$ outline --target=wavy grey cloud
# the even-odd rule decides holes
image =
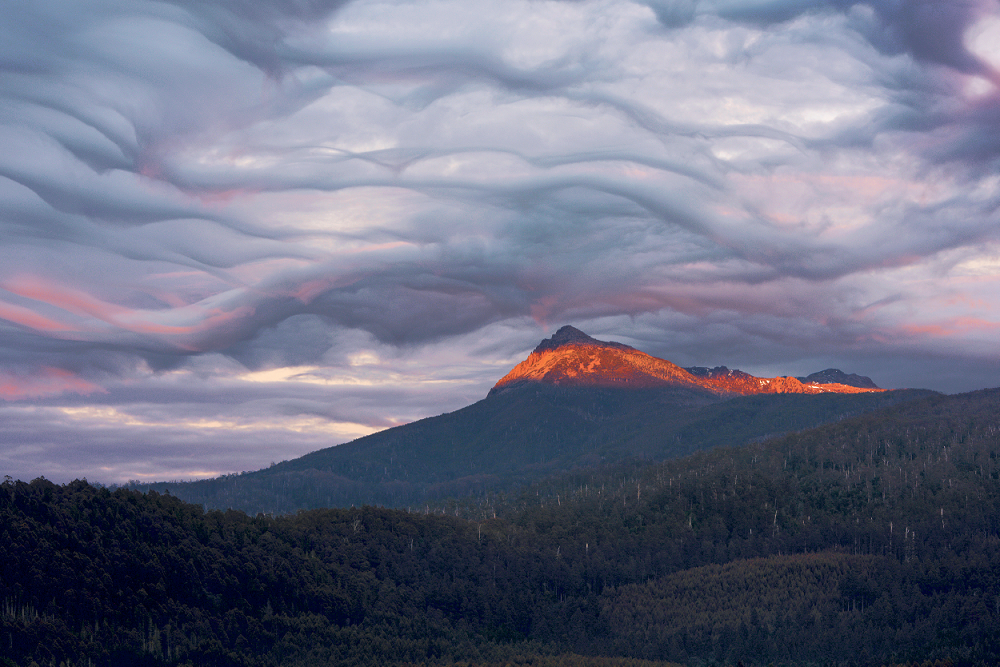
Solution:
[[[1000,21],[996,2],[790,0],[386,1],[153,1],[23,2],[0,21],[0,328],[0,389],[8,425],[8,469],[66,478],[73,467],[108,479],[249,469],[281,456],[465,404],[479,396],[551,328],[567,322],[685,364],[725,364],[764,374],[803,374],[833,365],[872,376],[882,385],[960,390],[995,384],[999,289]],[[75,430],[81,443],[56,464],[57,451]],[[197,450],[214,463],[194,467]]]

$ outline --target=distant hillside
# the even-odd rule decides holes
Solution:
[[[375,508],[317,510],[276,518],[204,510],[169,496],[97,489],[81,481],[59,487],[43,480],[0,483],[0,665],[261,667],[407,665],[654,667],[659,661],[696,665],[992,665],[1000,663],[1000,389],[953,396],[930,396],[787,436],[733,448],[723,447],[668,461],[617,463],[558,475],[512,493],[493,493],[441,503],[428,514]]]
[[[565,554],[596,553],[612,542],[627,555],[637,583],[604,592],[602,612],[616,638],[613,648],[637,655],[751,664],[932,664],[997,664],[1000,660],[1000,605],[984,606],[979,600],[1000,601],[1000,388],[950,396],[932,396],[791,435],[737,448],[724,447],[660,463],[622,463],[549,478],[512,495],[499,493],[446,506],[448,512],[476,520],[496,516],[545,533]],[[595,579],[611,581],[611,571],[591,570]]]
[[[438,499],[516,488],[548,476],[578,468],[631,459],[662,460],[717,446],[734,446],[771,436],[799,430],[929,395],[926,391],[807,395],[788,394],[748,396],[722,400],[703,392],[683,389],[616,389],[535,385],[516,388],[487,398],[461,410],[390,429],[345,444],[320,450],[260,471],[188,483],[130,484],[135,489],[169,492],[185,500],[220,509],[234,508],[249,512],[284,513],[302,509],[370,504],[400,507],[418,507]]]
[[[724,368],[687,370],[619,343],[599,341],[568,325],[540,343],[528,358],[498,382],[486,399],[456,411],[380,432],[342,445],[323,449],[260,471],[189,483],[129,484],[132,488],[170,493],[210,508],[233,508],[249,512],[284,513],[302,509],[370,504],[414,508],[444,498],[516,488],[544,477],[582,467],[630,459],[662,460],[717,446],[731,446],[807,428],[928,395],[920,391],[886,391],[834,383],[803,383],[793,378],[761,378]]]
[[[869,377],[856,374],[847,374],[838,369],[828,369],[807,375],[806,377],[797,378],[803,383],[826,384],[838,384],[852,386],[862,388],[874,389],[878,387]]]

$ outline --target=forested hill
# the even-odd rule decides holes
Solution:
[[[374,508],[317,510],[276,518],[204,510],[160,494],[94,488],[82,482],[59,487],[43,480],[0,484],[0,646],[7,664],[181,665],[546,664],[617,665],[629,660],[670,660],[686,664],[889,664],[940,660],[942,664],[990,665],[1000,657],[1000,389],[955,396],[938,396],[745,447],[718,449],[667,462],[613,466],[548,480],[521,494],[468,498],[429,514]]]
[[[327,448],[264,470],[189,483],[129,484],[133,489],[163,491],[210,508],[234,508],[249,512],[282,513],[311,508],[374,504],[399,507],[418,507],[446,498],[508,490],[573,469],[632,459],[662,460],[717,446],[734,446],[772,435],[796,431],[931,395],[928,391],[909,390],[861,394],[775,394],[722,399],[711,393],[680,388],[636,389],[534,385],[499,392],[463,409],[380,432],[343,445]]]

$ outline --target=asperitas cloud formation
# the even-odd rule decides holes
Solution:
[[[542,338],[566,322],[684,365],[729,365],[762,375],[802,374],[833,366],[871,376],[882,386],[962,391],[1000,384],[1000,245],[1000,5],[987,0],[412,0],[169,0],[15,0],[0,23],[0,417],[4,425],[0,467],[13,476],[103,480],[192,478],[250,469],[477,400]]]

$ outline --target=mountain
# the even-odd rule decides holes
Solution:
[[[838,369],[826,369],[798,379],[803,383],[824,384],[838,384],[870,389],[877,389],[877,385],[868,377],[855,374],[847,374]]]
[[[621,344],[600,342],[571,327],[563,327],[499,382],[485,399],[459,410],[393,428],[250,473],[187,483],[130,484],[131,488],[169,492],[185,500],[220,509],[233,508],[249,512],[286,513],[302,509],[370,504],[414,508],[445,498],[510,490],[565,471],[626,460],[663,460],[722,445],[734,446],[838,420],[929,395],[921,391],[873,391],[833,384],[819,390],[792,378],[755,378],[739,371],[699,375]]]
[[[981,667],[1000,664],[1000,461],[996,440],[1000,389],[950,396],[932,395],[784,437],[657,462],[630,461],[562,474],[509,493],[467,498],[415,512],[370,507],[314,510],[276,518],[210,510],[161,494],[97,488],[80,480],[60,487],[44,480],[0,484],[0,666],[33,665],[263,667],[463,665],[470,667],[667,667],[666,660],[688,665],[908,665]],[[828,397],[766,395],[732,399],[714,405],[778,399],[807,402]],[[845,401],[893,393],[829,397]]]
[[[535,384],[563,386],[641,388],[681,387],[689,389],[704,389],[698,379],[675,364],[646,354],[624,344],[600,341],[567,324],[551,337],[543,340],[528,357],[497,382],[489,394],[495,395],[508,390]]]
[[[567,386],[647,388],[675,387],[705,391],[720,396],[791,393],[811,394],[830,393],[856,393],[882,391],[870,379],[832,369],[800,379],[791,377],[759,378],[737,370],[730,370],[723,366],[711,369],[698,367],[686,369],[620,343],[600,341],[567,324],[551,337],[542,341],[529,356],[499,381],[489,393],[496,394],[510,389],[532,384]]]

